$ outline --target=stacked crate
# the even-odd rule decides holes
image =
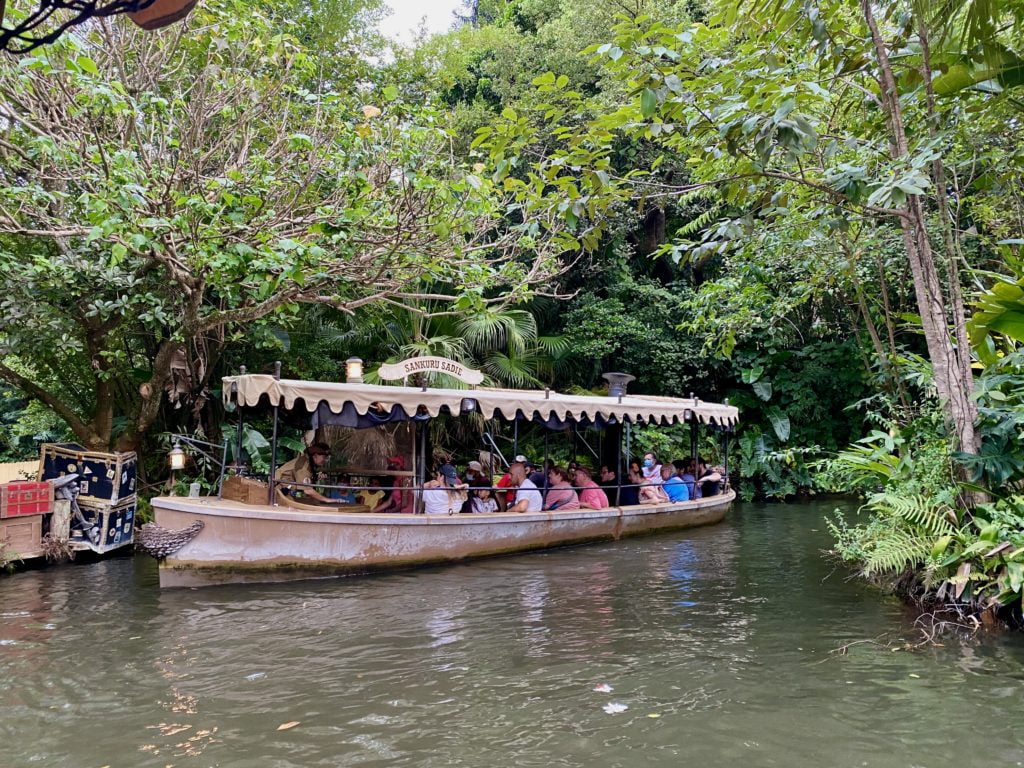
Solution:
[[[51,480],[71,474],[78,474],[78,505],[85,520],[71,519],[70,545],[76,549],[89,549],[101,553],[132,543],[136,508],[137,455],[133,452],[118,453],[90,451],[75,443],[55,443],[42,445],[40,461],[40,479]]]
[[[21,559],[38,556],[41,552],[44,515],[49,514],[53,507],[54,491],[51,482],[8,482],[0,486],[0,544],[8,550],[7,554],[16,556]]]

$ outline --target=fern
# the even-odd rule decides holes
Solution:
[[[956,518],[955,514],[949,506],[920,495],[902,496],[889,493],[882,493],[872,497],[867,505],[871,510],[884,514],[890,514],[915,526],[918,534],[933,537],[952,535],[957,532],[953,522]]]
[[[901,572],[910,566],[915,566],[926,562],[931,551],[932,543],[930,539],[913,532],[898,530],[891,530],[888,535],[875,541],[871,546],[865,548],[863,572],[868,576],[885,573]]]

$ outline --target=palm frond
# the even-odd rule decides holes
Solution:
[[[459,333],[466,341],[469,348],[477,353],[506,348],[513,352],[521,352],[529,342],[533,341],[537,335],[536,321],[530,313],[523,310],[496,310],[488,309],[459,319],[456,324]]]
[[[498,352],[489,356],[483,365],[484,371],[499,384],[517,388],[538,387],[543,385],[532,373],[536,368],[534,360],[528,356],[524,357],[511,357],[502,353]]]

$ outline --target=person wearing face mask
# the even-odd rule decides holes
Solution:
[[[661,471],[662,467],[655,454],[649,452],[644,455],[643,466],[643,475],[646,481],[651,484],[658,485],[662,483]]]
[[[476,483],[487,479],[484,474],[483,465],[478,461],[470,461],[467,465],[467,469],[465,473],[465,479],[468,484],[472,485]]]

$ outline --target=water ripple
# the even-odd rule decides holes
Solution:
[[[384,576],[278,585],[159,591],[151,561],[138,558],[27,572],[0,581],[0,766],[302,766],[656,766],[702,765],[902,767],[1024,762],[1013,713],[1024,689],[1024,648],[1016,635],[911,652],[891,652],[887,640],[915,639],[901,606],[832,571],[818,553],[827,544],[818,522],[831,505],[741,506],[723,525],[669,535]],[[959,723],[968,711],[973,725],[949,739],[949,724]],[[837,654],[840,645],[881,637]],[[614,688],[611,694],[593,690],[601,682]]]

